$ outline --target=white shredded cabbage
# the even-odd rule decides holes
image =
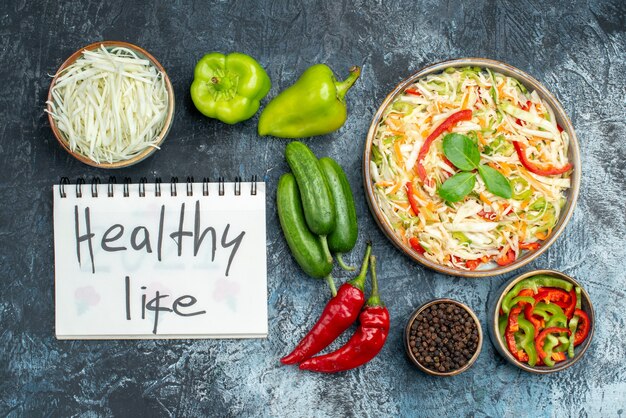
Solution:
[[[168,93],[163,75],[149,60],[141,58],[132,50],[124,47],[117,47],[108,49],[101,45],[98,49],[91,51],[85,50],[76,61],[63,70],[52,89],[52,100],[47,102],[50,107],[50,114],[72,151],[80,153],[97,163],[112,163],[130,159],[150,147],[158,148],[157,144],[166,120],[168,109]]]

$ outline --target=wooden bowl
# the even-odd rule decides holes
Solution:
[[[86,50],[90,51],[100,48],[101,45],[106,48],[123,47],[133,50],[137,55],[150,61],[162,75],[168,95],[167,114],[163,128],[158,137],[158,141],[154,145],[161,146],[170,129],[172,124],[175,106],[174,93],[170,79],[161,64],[150,54],[140,47],[126,42],[116,41],[103,41],[90,44],[74,52],[58,69],[52,81],[49,89],[47,101],[52,102],[52,90],[63,70],[76,61],[82,54]],[[58,128],[53,118],[50,113],[51,107],[49,103],[47,106],[49,123],[56,139],[63,148],[71,155],[78,160],[88,165],[100,168],[111,169],[115,169],[130,166],[139,162],[146,158],[158,149],[150,146],[140,153],[126,160],[117,161],[112,163],[105,162],[101,163],[97,163],[81,153],[71,150],[68,142],[64,135]]]
[[[363,160],[363,181],[369,208],[379,226],[391,242],[407,256],[417,262],[441,273],[457,276],[468,277],[483,277],[499,275],[515,270],[531,262],[547,250],[556,240],[560,236],[573,213],[579,192],[582,171],[581,167],[580,150],[575,131],[567,115],[558,100],[538,81],[523,71],[505,63],[493,60],[481,58],[462,58],[438,63],[424,68],[399,83],[385,99],[377,111],[372,120],[365,144]],[[463,270],[441,265],[412,250],[408,245],[404,244],[384,217],[375,196],[370,167],[372,143],[385,110],[408,86],[417,80],[431,74],[439,73],[450,67],[465,67],[474,66],[491,69],[507,76],[513,77],[525,85],[529,91],[536,90],[540,97],[553,109],[558,123],[568,134],[570,138],[570,144],[568,152],[568,159],[575,166],[571,175],[571,187],[566,192],[567,199],[558,221],[551,234],[536,251],[528,252],[509,265],[504,266],[494,265],[482,265],[474,271]]]
[[[588,294],[580,284],[573,278],[561,272],[552,270],[534,270],[512,278],[501,286],[500,289],[492,294],[489,299],[488,327],[490,339],[498,352],[510,363],[525,371],[537,374],[545,374],[557,372],[566,369],[570,367],[580,360],[590,346],[593,337],[595,324],[595,315],[591,300]],[[573,358],[568,358],[564,361],[557,363],[554,367],[540,366],[533,367],[525,363],[520,362],[512,355],[503,341],[498,326],[499,312],[502,301],[507,293],[519,282],[527,278],[542,274],[565,280],[581,288],[582,309],[588,315],[590,322],[590,330],[588,335],[584,342],[575,348],[575,354]]]

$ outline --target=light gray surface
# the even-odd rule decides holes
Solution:
[[[97,2],[5,1],[0,6],[0,171],[0,234],[2,238],[0,304],[0,414],[12,416],[199,415],[330,416],[512,416],[527,415],[576,416],[622,416],[626,397],[624,294],[626,249],[625,140],[626,7],[624,1],[600,2],[477,1],[473,2],[262,2]],[[278,177],[288,169],[282,155],[286,141],[256,137],[256,118],[233,127],[203,118],[193,107],[188,94],[195,62],[208,51],[241,51],[257,57],[274,82],[269,98],[288,85],[309,65],[325,61],[343,78],[352,64],[363,65],[363,75],[348,95],[350,114],[347,124],[335,134],[305,141],[320,156],[331,155],[345,168],[354,191],[361,228],[359,243],[347,260],[357,263],[367,238],[374,240],[382,293],[392,316],[391,334],[381,354],[367,366],[341,375],[318,375],[279,365],[278,359],[290,350],[318,316],[328,295],[325,284],[305,277],[291,258],[280,232],[273,200],[268,200],[268,259],[270,334],[267,340],[231,341],[174,341],[62,342],[54,339],[52,204],[50,187],[62,177],[108,177],[111,173],[85,166],[69,157],[55,141],[42,110],[50,78],[62,61],[81,46],[103,39],[130,41],[144,47],[164,65],[174,84],[177,108],[174,125],[163,149],[139,165],[112,173],[120,177],[210,177],[260,174],[268,181],[269,196],[274,197]],[[401,335],[404,323],[416,306],[434,297],[451,297],[471,305],[485,326],[487,297],[505,278],[458,279],[429,272],[400,254],[377,229],[364,200],[361,175],[361,152],[372,115],[396,82],[427,64],[463,56],[479,56],[506,61],[538,78],[558,97],[574,123],[581,144],[583,179],[578,207],[564,233],[549,251],[522,271],[538,268],[559,269],[579,279],[592,297],[598,318],[594,343],[583,360],[569,370],[552,376],[533,376],[504,363],[486,338],[481,355],[473,368],[458,377],[442,379],[426,376],[412,367],[403,353]]]

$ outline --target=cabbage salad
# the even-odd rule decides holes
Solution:
[[[566,201],[565,191],[570,187],[571,165],[568,160],[569,136],[557,123],[553,110],[534,91],[530,92],[516,79],[483,67],[447,68],[441,73],[424,77],[408,87],[385,110],[373,140],[370,166],[375,195],[383,215],[402,242],[435,263],[464,270],[484,269],[512,263],[527,251],[537,250],[553,231]],[[467,195],[457,201],[445,200],[439,190],[444,182],[461,171],[444,156],[443,143],[444,134],[461,134],[471,139],[480,152],[480,164],[503,175],[510,185],[508,198],[492,193],[481,176],[472,176],[476,182]]]

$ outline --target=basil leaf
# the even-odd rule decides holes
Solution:
[[[443,140],[443,150],[446,157],[458,168],[465,171],[470,171],[476,169],[480,161],[480,153],[476,144],[467,136],[453,133],[454,134],[447,134]]]
[[[510,183],[501,173],[494,169],[488,166],[484,165],[478,165],[478,171],[481,177],[485,183],[487,190],[488,190],[495,195],[505,198],[509,199],[512,195],[512,189]]]
[[[443,199],[450,202],[455,202],[459,201],[472,191],[475,185],[475,173],[471,172],[460,172],[447,179],[439,188],[438,191],[439,196]]]

